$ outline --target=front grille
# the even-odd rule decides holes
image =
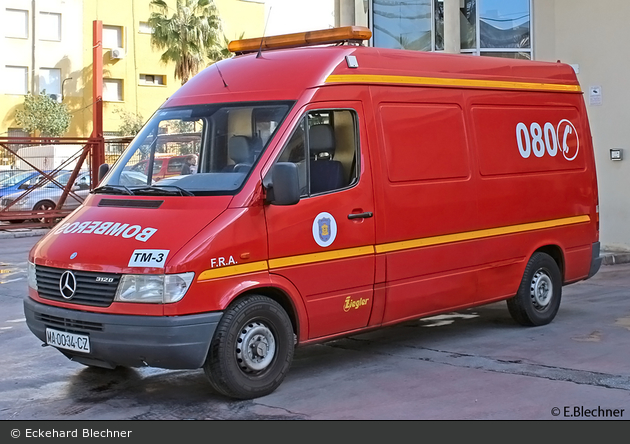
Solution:
[[[64,318],[40,313],[35,313],[35,319],[45,324],[49,327],[64,331],[76,331],[80,332],[87,331],[102,331],[103,327],[101,323],[90,322]]]
[[[108,307],[113,301],[120,278],[120,275],[117,274],[71,270],[76,279],[76,290],[71,298],[67,299],[62,296],[60,285],[60,280],[63,273],[68,270],[36,265],[37,288],[41,298],[74,304],[101,307]],[[97,282],[97,278],[101,278],[102,282]]]

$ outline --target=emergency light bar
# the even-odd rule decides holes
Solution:
[[[349,42],[358,43],[371,38],[372,33],[368,28],[359,25],[306,32],[238,40],[231,41],[228,45],[228,50],[234,53],[239,54],[255,52],[262,50],[285,48]]]

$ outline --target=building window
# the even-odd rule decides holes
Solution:
[[[123,80],[119,79],[103,79],[103,101],[123,101]]]
[[[51,95],[58,95],[60,98],[61,92],[61,70],[53,68],[40,68],[39,81],[39,92],[41,93],[45,90],[46,94]]]
[[[28,91],[28,68],[20,66],[6,66],[5,70],[6,74],[5,90],[7,94],[11,94],[26,95]]]
[[[148,22],[139,22],[139,25],[138,32],[144,34],[152,34],[153,30],[151,26],[150,26]]]
[[[6,37],[17,38],[28,38],[28,11],[15,9],[6,9],[5,23],[4,24]]]
[[[531,59],[531,0],[460,0],[460,36],[461,52],[488,56]],[[373,45],[379,47],[432,51],[444,51],[444,0],[419,0],[411,2],[402,0],[372,0],[371,12],[373,33]]]
[[[102,41],[103,39],[103,48],[123,48],[123,28],[120,26],[108,26],[104,25],[103,28]]]
[[[140,74],[139,83],[141,85],[165,85],[165,76],[163,75],[147,74]]]
[[[57,13],[45,12],[39,12],[38,34],[40,40],[57,41],[61,41],[61,14]]]
[[[430,51],[432,46],[432,17],[431,12],[432,0],[419,0],[411,2],[402,0],[372,0],[373,45],[377,47]]]

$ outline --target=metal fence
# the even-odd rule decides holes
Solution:
[[[0,229],[52,227],[81,204],[95,185],[98,178],[92,177],[91,158],[95,150],[104,150],[106,163],[114,163],[124,150],[129,142],[129,138],[123,138],[110,140],[78,138],[0,138]]]

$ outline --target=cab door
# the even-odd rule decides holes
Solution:
[[[294,163],[298,166],[302,198],[297,204],[289,206],[267,205],[265,211],[268,233],[270,272],[286,277],[297,287],[305,301],[309,319],[309,339],[322,337],[365,327],[368,323],[372,307],[375,269],[374,242],[375,238],[374,205],[366,136],[360,103],[340,103],[336,102],[307,109],[277,161]]]

